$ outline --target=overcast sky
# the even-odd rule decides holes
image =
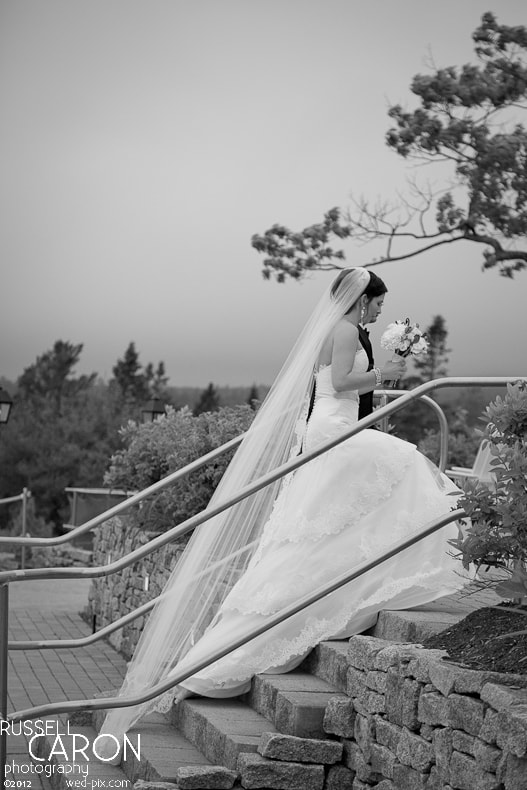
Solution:
[[[404,185],[405,163],[384,145],[389,103],[411,104],[409,85],[414,73],[425,72],[431,55],[437,66],[458,65],[473,59],[471,35],[485,10],[494,10],[500,23],[525,24],[525,0],[444,0],[440,3],[423,0],[50,0],[3,0],[0,12],[0,248],[2,275],[0,297],[1,375],[14,380],[58,339],[85,344],[78,372],[97,372],[106,379],[132,340],[143,364],[163,360],[172,385],[270,383],[329,278],[320,273],[304,284],[264,282],[260,256],[250,247],[250,237],[278,221],[296,230],[318,221],[329,207],[348,205],[350,194],[391,197]],[[389,286],[385,310],[373,335],[374,343],[388,322],[408,316],[425,327],[438,312],[446,318],[451,350],[449,371],[454,375],[513,375],[527,372],[527,272],[510,282],[493,271],[481,273],[481,250],[466,243],[409,261],[375,268]],[[372,247],[346,246],[348,265],[364,265],[375,255]],[[425,176],[442,184],[440,174],[432,171]]]

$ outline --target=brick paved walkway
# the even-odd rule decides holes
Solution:
[[[89,646],[72,649],[9,650],[8,713],[18,711],[49,702],[92,698],[119,688],[126,669],[126,661],[106,642],[102,640]],[[80,614],[87,601],[89,582],[51,580],[27,583],[20,582],[10,585],[10,616],[9,629],[10,641],[76,638],[89,635],[92,631]],[[36,772],[46,768],[47,763],[39,764],[31,758],[28,748],[29,737],[19,734],[19,724],[13,724],[13,733],[7,736],[7,758],[6,787],[29,787],[33,790],[51,790],[51,785],[45,774]],[[53,732],[65,732],[66,715],[49,718],[60,722],[54,726]],[[30,722],[32,732],[37,732],[36,722]]]

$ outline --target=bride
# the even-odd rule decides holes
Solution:
[[[379,430],[364,430],[197,528],[146,624],[120,693],[127,697],[160,682],[245,633],[280,610],[361,563],[379,555],[391,545],[453,509],[457,488],[411,444]],[[210,502],[216,504],[292,457],[344,433],[357,422],[359,395],[401,376],[406,366],[400,357],[368,372],[368,359],[359,342],[358,324],[374,321],[381,312],[386,287],[380,278],[363,268],[344,269],[323,296],[299,338]],[[247,692],[254,673],[286,672],[297,666],[311,649],[322,640],[349,637],[373,625],[380,609],[405,609],[451,593],[463,586],[455,561],[447,551],[447,539],[457,536],[458,528],[453,523],[416,544],[184,680],[176,689],[176,702],[190,694],[227,698]],[[161,699],[131,708],[113,709],[107,716],[101,731],[121,738],[133,723],[153,707],[167,710],[174,700],[174,691]],[[313,381],[315,386],[314,406],[307,421],[307,406]]]

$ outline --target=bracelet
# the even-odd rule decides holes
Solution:
[[[375,375],[375,386],[380,386],[382,382],[382,376],[381,371],[379,367],[373,367],[372,369]]]

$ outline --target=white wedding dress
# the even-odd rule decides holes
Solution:
[[[173,670],[178,672],[219,646],[257,625],[276,612],[366,560],[375,558],[391,545],[456,507],[456,498],[448,494],[459,489],[411,444],[379,430],[365,430],[287,476],[248,568],[231,590],[209,628]],[[458,526],[452,523],[229,654],[183,682],[181,686],[200,695],[215,697],[235,696],[248,690],[252,675],[264,672],[286,672],[298,665],[311,648],[324,639],[348,637],[371,627],[381,609],[406,609],[452,593],[464,585],[460,565],[449,553],[448,539],[458,536]],[[315,404],[302,441],[306,451],[342,433],[358,420],[358,395],[356,391],[336,392],[332,386],[330,365],[317,372]],[[357,353],[354,371],[367,371],[367,356],[361,348]]]

